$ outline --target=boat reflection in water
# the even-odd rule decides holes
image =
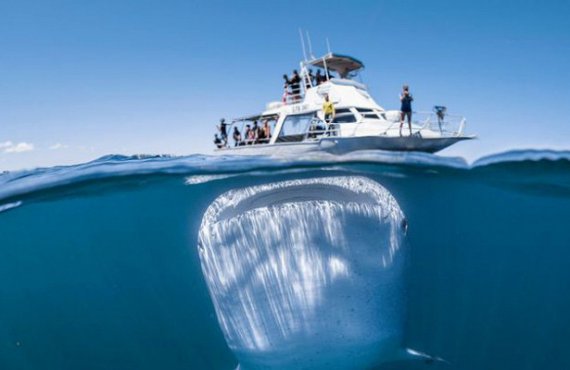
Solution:
[[[382,186],[364,177],[328,177],[281,182],[229,191],[216,199],[204,214],[199,236],[199,248],[202,267],[216,310],[218,319],[228,344],[239,360],[241,369],[364,369],[403,357],[402,339],[405,313],[404,278],[405,256],[404,241],[407,225],[404,215],[393,196]]]

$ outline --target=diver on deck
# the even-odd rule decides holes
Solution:
[[[227,130],[228,123],[226,123],[224,118],[220,118],[220,123],[217,127],[220,133],[221,139],[224,143],[225,144],[227,144],[228,139]]]
[[[400,95],[401,107],[400,133],[402,137],[402,129],[406,116],[407,118],[410,134],[411,137],[412,133],[412,106],[411,104],[414,99],[412,95],[410,94],[408,85],[404,85],[403,88],[402,94]]]

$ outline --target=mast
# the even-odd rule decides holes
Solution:
[[[307,56],[306,52],[304,39],[303,35],[302,30],[303,29],[299,28],[299,34],[300,36],[302,49],[303,53],[304,61],[307,61]]]
[[[315,57],[313,53],[311,39],[308,31],[306,31],[306,35],[309,49],[309,55],[311,59],[315,59]]]

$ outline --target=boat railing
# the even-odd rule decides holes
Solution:
[[[304,95],[302,92],[296,93],[295,94],[291,92],[287,91],[283,93],[282,102],[285,105],[290,105],[299,103],[303,101]]]
[[[317,118],[314,118],[309,125],[305,135],[305,140],[316,140],[323,137],[333,137],[340,136],[340,128],[338,124],[332,123],[327,123]]]
[[[447,114],[441,115],[434,112],[417,112],[416,114],[420,127],[419,132],[429,130],[439,132],[441,136],[452,137],[462,135],[466,124],[466,120],[463,116]]]
[[[466,125],[466,121],[465,117],[459,115],[447,114],[442,115],[434,112],[419,111],[412,114],[412,122],[415,128],[414,131],[420,134],[426,131],[431,131],[436,132],[445,137],[455,137],[463,135],[464,130]],[[392,122],[391,128],[399,127],[401,120],[399,114],[393,115],[384,115],[388,120]],[[404,123],[404,128],[407,127],[407,119]]]

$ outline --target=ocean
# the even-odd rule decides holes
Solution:
[[[339,156],[317,155],[295,158],[212,156],[107,156],[85,164],[0,174],[0,369],[236,369],[395,369],[570,369],[570,232],[570,152],[544,151],[515,151],[484,157],[471,164],[462,159],[419,153],[367,152]]]

